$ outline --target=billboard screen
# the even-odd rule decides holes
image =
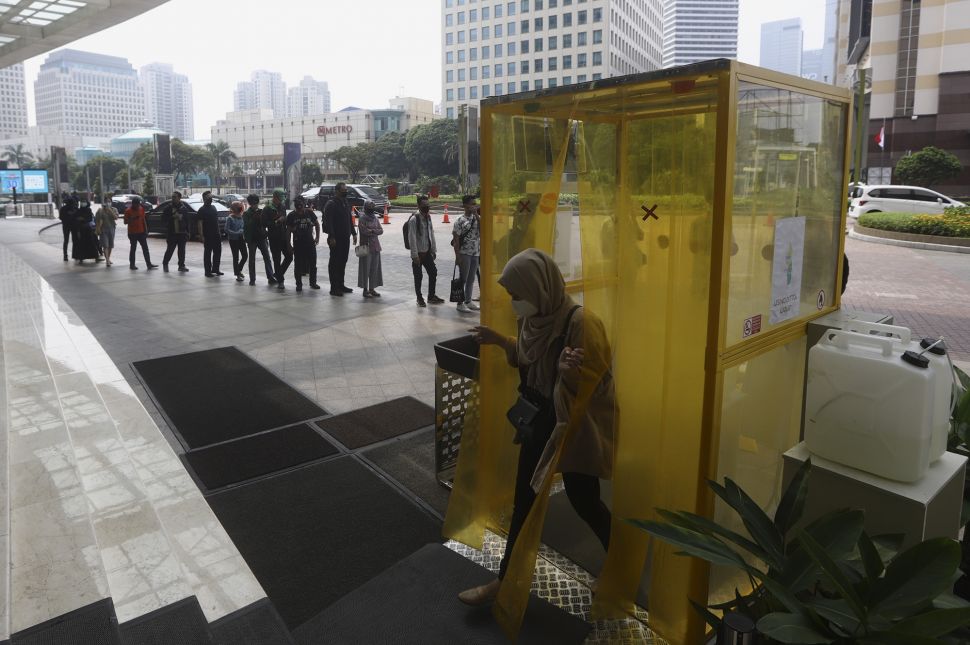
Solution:
[[[292,199],[296,196],[300,195],[302,186],[301,169],[302,171],[301,156],[301,143],[283,142],[283,159],[284,187],[288,194],[287,198]]]
[[[44,193],[45,194],[49,192],[49,185],[48,172],[45,170],[23,170],[23,192],[31,194],[37,193],[38,194]]]
[[[0,173],[0,191],[4,194],[12,194],[15,188],[18,194],[44,194],[48,193],[48,173],[44,170],[2,170]]]
[[[154,134],[154,141],[156,174],[167,175],[173,174],[173,170],[171,150],[171,143],[169,135],[165,134]]]

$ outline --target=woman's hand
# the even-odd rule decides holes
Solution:
[[[475,340],[481,345],[497,345],[505,347],[507,340],[505,336],[494,330],[484,325],[480,325],[470,329]]]
[[[573,349],[569,347],[565,347],[562,352],[559,358],[559,368],[560,372],[567,373],[577,370],[581,367],[584,359],[585,351],[581,348]]]

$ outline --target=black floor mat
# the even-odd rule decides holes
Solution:
[[[340,600],[292,633],[298,645],[316,645],[320,643],[363,644],[392,643],[406,645],[423,645],[431,643],[460,643],[464,645],[508,644],[488,607],[469,608],[456,599],[462,589],[487,582],[495,577],[487,570],[440,544],[429,544]],[[590,630],[590,625],[543,600],[531,596],[517,643],[566,645],[583,643]]]
[[[323,437],[310,424],[300,424],[188,452],[183,457],[196,475],[198,480],[207,491],[212,491],[230,484],[234,484],[337,454],[339,450]]]
[[[112,600],[106,598],[60,616],[43,623],[11,635],[10,642],[17,645],[91,645],[95,643],[99,645],[121,645],[117,622]]]
[[[325,419],[316,422],[317,426],[335,438],[348,448],[354,449],[435,424],[434,409],[411,397],[403,397]]]
[[[434,455],[434,428],[366,450],[359,454],[369,460],[419,498],[440,513],[442,517],[446,514],[449,497],[449,490],[438,483],[435,476]]]
[[[124,645],[211,645],[213,641],[207,620],[196,597],[193,596],[127,622],[120,627],[121,638]]]
[[[235,347],[216,349],[136,362],[132,365],[174,430],[179,434],[187,448],[193,449],[308,420],[326,414],[324,410]]]
[[[207,496],[210,505],[289,628],[300,625],[341,597],[426,543],[440,540],[440,522],[421,509],[353,457],[346,456],[249,483]]]
[[[542,535],[542,542],[585,570],[595,577],[599,575],[605,562],[606,554],[599,540],[586,522],[580,518],[569,502],[565,492],[560,492],[550,498]],[[649,589],[649,573],[645,569],[637,599],[637,605],[647,608],[647,593]],[[605,503],[610,506],[611,486],[609,481],[601,481],[602,497]]]
[[[218,620],[211,625],[213,645],[293,645],[294,642],[290,633],[270,601],[265,598]]]

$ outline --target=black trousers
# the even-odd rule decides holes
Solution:
[[[238,276],[243,274],[243,270],[246,265],[248,254],[246,242],[242,239],[230,239],[229,242],[233,260],[233,271],[234,275]]]
[[[272,254],[275,279],[282,284],[285,273],[293,260],[293,251],[287,240],[280,236],[272,235],[268,238],[270,250]]]
[[[297,286],[302,286],[302,278],[304,274],[309,274],[309,283],[313,285],[317,284],[317,262],[316,249],[315,245],[306,246],[300,245],[294,246],[295,266],[295,277]]]
[[[188,234],[180,233],[182,234],[170,234],[167,238],[167,247],[163,259],[163,266],[167,266],[177,248],[178,267],[185,267],[185,252]]]
[[[330,248],[330,255],[328,265],[328,272],[331,290],[337,290],[345,287],[345,277],[346,265],[349,257],[350,243],[350,238],[341,236],[333,238],[335,243]]]
[[[429,252],[425,253],[419,253],[419,264],[416,265],[412,263],[415,291],[417,296],[421,298],[422,280],[423,278],[422,267],[428,272],[428,294],[429,298],[435,296],[437,272],[436,266],[434,260]]]
[[[146,265],[150,266],[151,264],[149,249],[147,243],[147,233],[138,233],[136,234],[127,234],[130,242],[129,262],[130,266],[135,266],[135,259],[137,246],[140,244]]]
[[[552,430],[551,426],[547,431],[538,433],[530,440],[526,440],[521,444],[517,469],[513,509],[506,548],[500,566],[499,579],[504,577],[513,548],[519,534],[536,498],[536,494],[531,485],[531,480]],[[563,480],[567,496],[572,506],[580,517],[590,526],[606,551],[609,545],[611,528],[611,513],[600,498],[600,480],[595,476],[577,473],[563,473]]]
[[[72,226],[68,223],[62,221],[63,247],[63,255],[66,260],[69,257],[68,248],[73,238],[72,231]]]
[[[216,234],[213,240],[210,236],[205,236],[204,241],[204,248],[203,259],[204,269],[206,274],[215,273],[219,272],[222,248],[222,242],[220,237]]]
[[[249,254],[248,260],[249,262],[249,274],[250,282],[255,282],[256,273],[255,271],[256,251],[258,250],[261,254],[264,262],[267,279],[273,279],[273,269],[268,248],[266,238],[247,243]]]

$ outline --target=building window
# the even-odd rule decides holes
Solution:
[[[525,34],[529,33],[529,21],[527,20],[524,20],[520,21],[520,32],[521,34]]]
[[[501,18],[503,14],[503,8],[502,4],[498,4],[494,5],[494,17],[497,18]]]
[[[529,70],[529,61],[525,60],[521,61],[520,62],[520,74],[525,75],[530,73]]]
[[[535,90],[539,90],[543,89],[543,81],[540,79],[536,79],[533,84],[533,86]]]
[[[548,50],[552,51],[558,49],[558,36],[550,36],[548,39]]]
[[[502,95],[503,91],[503,87],[501,83],[496,83],[494,86],[494,95]]]
[[[602,30],[594,30],[593,33],[593,41],[592,39],[593,44],[601,44],[602,42]]]
[[[563,76],[563,80],[562,78],[563,85],[568,85],[572,84],[572,77],[570,76]]]
[[[516,67],[514,62],[509,62],[511,63],[507,63],[506,74],[508,76],[514,76],[515,74]]]
[[[587,32],[579,32],[577,35],[578,46],[582,47],[587,45]]]
[[[593,66],[598,66],[602,65],[602,51],[597,51],[593,53],[592,58],[592,62]]]
[[[469,69],[469,80],[473,81],[478,80],[478,68],[476,67],[472,67],[470,68]]]
[[[547,67],[549,71],[556,71],[558,68],[558,59],[555,57],[549,57],[547,61],[548,64]]]
[[[548,18],[548,29],[558,29],[558,16],[554,15],[550,15]]]
[[[509,22],[506,27],[507,35],[512,36],[516,35],[516,24],[513,20],[513,22]]]
[[[499,58],[502,57],[502,47],[500,44],[496,44],[495,46],[494,44],[493,54],[495,58]]]
[[[534,41],[534,51],[537,52],[542,52],[543,50],[543,46],[544,42],[542,38],[536,38]]]
[[[482,80],[483,79],[490,79],[491,67],[487,65],[483,65],[481,69]]]
[[[592,11],[593,15],[592,18],[594,23],[602,22],[602,8],[594,8]]]
[[[572,34],[564,34],[562,38],[562,46],[565,50],[572,47]]]
[[[507,15],[510,16],[514,16],[516,12],[515,9],[515,2],[508,2],[507,5]]]
[[[454,75],[453,70],[447,70],[446,73],[446,83],[450,83],[454,82]]]
[[[570,55],[564,55],[563,58],[563,69],[571,69],[572,67],[572,56]]]
[[[535,59],[533,62],[533,66],[535,73],[539,73],[543,71],[543,59]]]
[[[543,18],[541,17],[537,17],[539,18],[535,18],[533,23],[534,27],[534,31],[538,32],[543,30]]]
[[[491,27],[489,26],[483,26],[481,29],[481,34],[482,40],[488,40],[490,37],[491,31]]]
[[[457,41],[460,45],[465,43],[465,31],[458,31],[457,34]]]
[[[446,114],[447,118],[452,119],[456,118],[455,117],[455,111],[453,107],[448,107],[446,110]]]
[[[478,18],[478,10],[476,9],[470,9],[469,12],[469,22],[477,22]]]
[[[528,91],[529,89],[529,81],[525,80],[520,82],[520,91]]]
[[[458,100],[465,100],[465,89],[464,87],[460,87],[459,89],[458,87]]]
[[[572,26],[572,12],[568,12],[563,14],[562,19],[563,17],[563,28],[567,28]]]
[[[472,61],[477,61],[478,57],[478,49],[473,47],[469,51],[469,60]]]
[[[477,28],[473,28],[469,30],[469,38],[470,42],[477,42],[478,38],[478,30]]]
[[[557,87],[557,79],[553,78],[549,78],[547,82],[549,88],[553,88]]]
[[[465,22],[465,12],[461,11],[457,13],[457,24],[461,25],[466,23]]]
[[[445,4],[446,6],[446,8],[452,8],[454,5],[454,0],[446,0]]]
[[[529,4],[530,6],[529,0],[521,0],[519,10],[520,8],[520,13],[525,13],[529,11]]]
[[[899,35],[897,49],[897,54],[895,92],[895,116],[912,116],[914,112],[915,88],[917,65],[920,18],[920,8],[921,4],[919,0],[902,0],[901,5]]]
[[[446,64],[453,64],[454,62],[454,52],[450,51],[448,51],[445,55],[446,60]]]
[[[506,52],[508,56],[514,56],[516,52],[516,43],[514,42],[510,42],[508,43],[507,44],[507,52]]]
[[[468,89],[470,93],[469,98],[474,100],[479,98],[478,97],[478,87],[476,86],[472,86]]]
[[[490,51],[490,47],[489,46],[485,46],[481,48],[481,57],[484,61],[485,60],[489,58]]]
[[[501,64],[495,64],[494,67],[494,76],[497,78],[502,77],[503,73],[503,65]]]
[[[445,21],[446,28],[447,27],[449,27],[453,26],[454,22],[454,15],[452,14],[446,14]]]
[[[585,68],[587,65],[587,53],[581,53],[577,55],[577,68]]]
[[[500,38],[503,37],[503,25],[501,24],[496,24],[494,27],[494,33],[496,38]]]
[[[508,94],[509,93],[515,93],[515,83],[513,82],[508,82],[506,86]]]
[[[482,91],[481,89],[482,98],[487,98],[490,94],[490,85],[486,84],[485,84],[483,85],[482,86]]]
[[[465,81],[465,70],[464,68],[460,68],[459,70],[458,68],[458,81],[461,82]]]
[[[481,16],[483,21],[491,19],[490,18],[490,7],[488,6],[483,6],[481,9]]]
[[[600,73],[595,73],[591,76],[594,81],[599,80],[602,78],[602,74]]]
[[[577,12],[577,22],[579,25],[583,25],[587,24],[587,10],[581,10]]]
[[[582,74],[577,76],[577,83],[582,83],[586,82],[587,78],[587,74]]]
[[[446,46],[450,46],[454,44],[453,32],[447,32],[446,35]]]
[[[462,50],[458,50],[458,54],[457,61],[460,63],[465,62],[466,59],[465,54],[465,49],[460,49]]]
[[[454,90],[450,88],[446,90],[446,101],[453,101],[454,99]]]
[[[524,40],[520,42],[520,53],[529,53],[529,41],[525,40]]]
[[[543,10],[543,0],[534,0],[534,10],[539,11]]]

